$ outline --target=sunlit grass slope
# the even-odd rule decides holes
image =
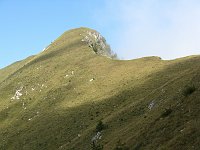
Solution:
[[[168,61],[161,60],[159,57],[149,57],[127,61],[115,60],[96,54],[88,44],[82,40],[88,31],[93,32],[93,30],[85,28],[81,28],[71,30],[66,32],[48,46],[44,51],[37,55],[0,70],[0,149],[35,150],[68,150],[72,149],[77,150],[103,149],[108,150],[118,149],[143,150],[143,149],[150,150],[158,149],[163,150],[193,149],[198,150],[200,147],[200,95],[199,87],[200,79],[200,56],[194,56]],[[96,127],[100,119],[105,127],[101,129],[101,137],[94,142],[92,142],[93,137],[97,134]],[[190,92],[191,86],[196,88]]]
[[[34,57],[35,56],[31,56],[26,59],[22,61],[15,62],[14,64],[10,65],[7,67],[3,69],[0,69],[0,82],[4,81],[7,77],[8,79],[8,76],[12,75],[12,73],[13,73],[22,67]]]

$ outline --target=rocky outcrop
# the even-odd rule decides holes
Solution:
[[[101,34],[96,31],[85,31],[87,32],[83,34],[83,37],[82,42],[86,42],[89,46],[90,47],[92,48],[95,53],[100,55],[104,56],[114,59],[118,58],[117,57],[117,55],[112,51],[110,47],[107,43],[105,39]]]

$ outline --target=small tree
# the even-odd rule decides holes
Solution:
[[[162,112],[161,117],[162,118],[164,118],[168,116],[172,113],[172,109],[170,108],[166,108],[164,112]]]
[[[196,87],[193,85],[189,86],[187,86],[183,91],[183,95],[186,97],[190,95],[195,91],[196,91]]]
[[[103,145],[99,144],[92,144],[92,150],[103,150]]]
[[[126,145],[126,144],[121,142],[121,140],[118,140],[118,141],[114,150],[129,150],[129,149]]]
[[[97,125],[96,128],[96,132],[100,132],[108,127],[100,120]]]

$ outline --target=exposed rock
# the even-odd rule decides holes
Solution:
[[[102,138],[101,132],[97,132],[95,136],[91,139],[92,143],[95,143]]]
[[[155,106],[155,102],[153,101],[149,104],[148,109],[150,110]]]
[[[15,99],[19,100],[22,95],[21,90],[22,92],[23,87],[20,87],[17,91],[16,89],[15,95],[10,99],[15,100]]]
[[[106,42],[105,38],[99,33],[95,31],[93,32],[87,31],[85,37],[80,41],[86,42],[89,46],[89,47],[93,48],[93,51],[97,54],[105,56],[111,58],[117,58],[117,55],[112,51],[110,47]]]

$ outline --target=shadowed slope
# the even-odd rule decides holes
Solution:
[[[122,145],[131,149],[197,149],[200,143],[199,136],[199,99],[199,68],[198,64],[200,60],[200,56],[195,56],[183,58],[171,61],[164,61],[156,57],[149,57],[128,61],[115,60],[96,54],[88,43],[82,40],[88,31],[94,32],[94,30],[83,28],[66,31],[64,34],[48,46],[44,51],[37,55],[29,61],[23,61],[23,66],[11,72],[9,78],[4,77],[5,81],[0,83],[0,140],[0,149],[29,149],[33,150],[42,149],[92,149],[92,139],[96,134],[95,128],[100,119],[108,127],[101,132],[102,138],[96,141],[95,145],[103,145],[104,149],[110,150],[116,148],[120,140]],[[187,97],[183,96],[182,92],[188,84],[196,86],[196,91]]]

